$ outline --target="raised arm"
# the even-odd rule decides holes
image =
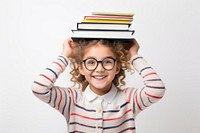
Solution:
[[[135,90],[133,94],[133,99],[135,107],[134,109],[136,114],[148,107],[159,100],[163,97],[165,91],[165,87],[164,84],[160,78],[157,73],[147,62],[142,56],[138,54],[139,46],[136,40],[133,40],[133,45],[130,49],[129,51],[130,53],[131,60],[130,60],[132,64],[135,69],[143,79],[143,86],[140,88]]]
[[[69,104],[69,94],[68,90],[64,89],[63,89],[60,87],[54,86],[54,84],[59,76],[65,69],[68,66],[69,62],[68,58],[66,57],[70,57],[71,53],[72,53],[72,49],[70,45],[71,41],[70,39],[69,39],[65,41],[63,45],[63,50],[61,55],[59,56],[45,69],[37,76],[32,85],[32,90],[36,97],[37,97],[46,103],[47,103],[58,110],[64,115],[67,116],[66,109]]]

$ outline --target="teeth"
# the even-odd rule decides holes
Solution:
[[[94,78],[99,79],[101,79],[105,77],[106,76],[94,76]]]

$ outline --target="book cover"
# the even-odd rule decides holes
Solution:
[[[94,15],[104,15],[117,16],[134,16],[134,13],[130,12],[109,12],[99,11],[95,11],[91,13]]]
[[[103,23],[118,23],[131,24],[131,21],[127,20],[115,20],[109,19],[111,20],[101,19],[86,19],[81,22],[90,22]]]
[[[103,15],[105,16],[101,15],[95,15],[91,16],[84,16],[84,19],[102,19],[115,20],[127,20],[132,21],[133,19],[133,17],[129,16],[109,16]]]
[[[104,39],[129,39],[133,38],[133,33],[136,31],[132,30],[123,30],[125,31],[119,30],[114,30],[116,31],[112,30],[72,30],[73,35],[70,37],[75,38],[97,38],[101,39],[99,38]]]
[[[91,23],[87,22],[80,22],[78,23],[77,24],[77,29],[94,29],[92,30],[97,29],[97,30],[99,29],[104,30],[102,29],[109,30],[128,30],[130,26],[130,24],[118,23],[93,23],[89,22]]]

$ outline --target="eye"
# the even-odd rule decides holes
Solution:
[[[106,65],[113,64],[113,60],[111,59],[106,59],[102,62]]]
[[[93,59],[88,59],[86,62],[87,65],[95,65],[96,63],[97,62]]]

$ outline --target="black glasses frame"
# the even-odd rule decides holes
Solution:
[[[100,62],[102,66],[105,70],[112,70],[114,68],[115,64],[115,63],[117,60],[115,58],[111,57],[107,57],[100,61],[97,60],[97,59],[90,57],[92,58],[88,58],[82,61],[83,62],[86,69],[90,71],[92,71],[96,69],[98,66]],[[111,69],[107,69],[104,67],[103,62],[105,59],[112,59],[114,62],[114,64],[112,68]],[[88,69],[86,65],[86,61],[89,59],[94,59],[97,63],[96,67],[93,68],[95,69]]]

